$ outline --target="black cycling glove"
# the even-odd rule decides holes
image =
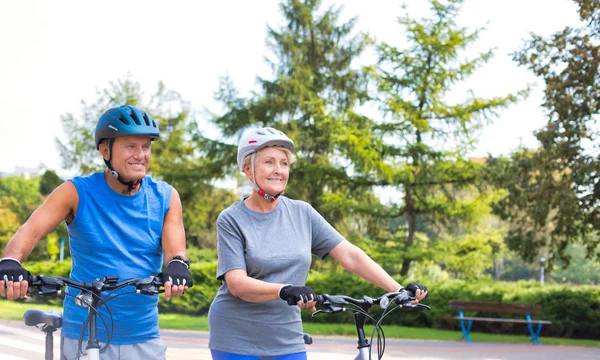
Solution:
[[[23,268],[19,262],[13,259],[2,259],[0,262],[0,281],[12,281],[16,282],[27,281],[29,280],[30,274],[27,270]]]
[[[428,294],[424,297],[427,298],[429,295],[429,293],[427,289],[424,285],[414,282],[412,282],[406,286],[405,289],[409,291],[414,295],[412,296],[416,295],[416,290],[426,291],[427,293]]]
[[[305,303],[309,301],[316,301],[316,295],[311,287],[305,286],[299,286],[285,285],[280,289],[279,294],[280,299],[287,301],[288,305],[296,305],[298,301]]]
[[[163,272],[159,274],[159,276],[163,283],[170,282],[172,286],[181,285],[188,286],[190,289],[193,285],[193,281],[187,264],[182,261],[176,260],[171,260]]]

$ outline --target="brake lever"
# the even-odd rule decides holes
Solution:
[[[44,277],[42,274],[38,276],[34,276],[30,278],[30,287],[27,291],[28,294],[46,296],[50,296],[60,294],[63,286],[65,286],[64,282],[60,279]]]
[[[430,310],[431,310],[431,307],[427,305],[419,303],[415,305],[418,307],[425,308],[425,309]]]
[[[313,318],[316,314],[321,313],[334,313],[341,312],[347,310],[344,307],[331,304],[327,304],[327,307],[324,309],[320,309],[313,313],[312,316]]]
[[[317,314],[322,313],[332,313],[331,309],[325,309],[327,310],[320,309],[316,311],[311,314],[311,317],[315,317]]]
[[[151,276],[144,279],[140,280],[135,283],[136,291],[138,293],[146,295],[155,295],[159,294],[164,291],[159,288],[163,285],[161,281],[156,281],[155,277]]]

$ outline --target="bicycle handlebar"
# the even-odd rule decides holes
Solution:
[[[100,293],[103,291],[117,290],[129,286],[135,286],[136,292],[146,295],[156,295],[165,290],[160,289],[163,285],[162,280],[156,276],[151,276],[144,278],[133,278],[124,280],[119,282],[117,276],[108,276],[101,280],[97,279],[91,282],[81,282],[62,277],[45,276],[41,275],[30,276],[28,280],[30,287],[27,293],[35,295],[49,296],[58,294],[64,286],[69,286],[80,290]]]
[[[370,309],[372,306],[377,305],[385,309],[393,302],[398,308],[413,308],[418,307],[430,310],[431,308],[427,305],[419,303],[412,303],[415,299],[414,294],[406,289],[403,289],[399,292],[387,293],[377,298],[373,298],[365,296],[361,299],[357,299],[344,295],[331,295],[325,294],[317,295],[316,300],[317,304],[323,305],[324,309],[320,309],[312,314],[313,318],[317,313],[334,313],[344,311],[346,310],[345,305],[354,305],[366,310]]]

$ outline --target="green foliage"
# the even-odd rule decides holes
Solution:
[[[42,201],[42,197],[39,191],[40,177],[27,178],[23,176],[9,176],[7,177],[0,177],[0,198],[4,207],[8,209],[17,216],[20,223],[24,223]]]
[[[545,268],[545,282],[555,284],[600,284],[600,263],[592,259],[587,258],[587,250],[585,245],[581,244],[570,244],[565,250],[565,254],[571,259],[567,264],[560,261],[556,261],[552,268]],[[540,268],[541,264],[537,261],[533,263],[526,262],[519,257],[517,253],[505,252],[499,259],[499,272],[497,278],[507,281],[515,281],[521,279],[536,279],[540,277]]]
[[[503,237],[499,232],[481,233],[474,232],[461,237],[451,237],[440,239],[438,246],[436,250],[439,257],[437,262],[445,266],[445,270],[453,274],[455,278],[476,278],[481,276],[486,269],[493,267],[494,254],[503,246]]]
[[[248,98],[241,98],[229,78],[223,78],[217,98],[226,108],[225,114],[214,119],[213,123],[218,126],[224,136],[222,141],[204,141],[206,157],[213,161],[205,166],[221,171],[213,176],[222,178],[240,171],[235,168],[235,146],[231,146],[244,131],[251,127],[271,126],[283,131],[295,142],[295,152],[299,160],[294,164],[286,191],[287,196],[307,201],[329,221],[343,231],[350,228],[347,217],[356,205],[368,206],[368,202],[374,200],[369,194],[369,184],[361,185],[346,172],[345,167],[349,164],[351,156],[344,145],[338,141],[341,137],[348,137],[355,141],[362,139],[359,125],[362,119],[352,110],[366,99],[364,73],[353,68],[353,62],[361,54],[366,43],[362,35],[352,36],[355,19],[340,24],[340,10],[334,6],[320,11],[321,1],[285,0],[280,6],[286,24],[279,29],[268,28],[268,45],[273,55],[269,60],[273,73],[270,79],[259,78],[261,89]],[[339,199],[352,199],[352,203],[336,206]]]
[[[508,159],[495,159],[491,177],[497,185],[508,190],[508,196],[498,203],[495,209],[500,216],[512,224],[507,238],[509,246],[520,253],[524,259],[531,261],[541,253],[548,258],[549,269],[558,260],[568,263],[569,257],[565,251],[567,245],[580,242],[587,246],[588,257],[596,259],[600,255],[597,251],[600,240],[600,168],[597,117],[600,107],[600,34],[598,2],[593,0],[579,0],[580,13],[588,28],[580,29],[566,28],[547,39],[534,35],[514,57],[519,64],[526,67],[545,82],[543,105],[546,109],[549,117],[547,125],[535,134],[541,146],[535,150],[520,149]]]
[[[419,222],[424,220],[430,223],[461,221],[468,224],[469,219],[483,216],[482,209],[478,209],[475,203],[461,201],[462,190],[477,183],[480,172],[480,165],[463,157],[467,150],[472,148],[479,129],[501,109],[518,100],[525,92],[489,99],[483,99],[472,96],[459,103],[452,103],[446,100],[454,85],[464,80],[490,59],[492,52],[483,53],[471,60],[460,60],[462,54],[478,38],[478,31],[471,32],[455,23],[460,11],[461,0],[444,2],[431,0],[431,17],[417,21],[407,15],[400,18],[399,22],[407,38],[408,45],[403,50],[385,43],[377,45],[379,56],[377,65],[369,69],[377,89],[376,98],[383,116],[370,124],[373,148],[378,149],[379,160],[366,159],[366,163],[380,163],[371,173],[377,174],[377,184],[395,187],[402,196],[396,199],[388,215],[405,219],[407,236],[402,239],[407,249],[413,246]],[[406,257],[402,263],[401,274],[406,275],[414,258]],[[397,228],[391,227],[389,231],[396,232]]]
[[[8,177],[0,177],[0,248],[3,248],[22,224],[26,221],[37,207],[46,199],[40,192],[44,178],[38,176],[30,178],[22,176],[10,176]],[[42,239],[40,246],[36,247],[28,258],[32,260],[48,259],[48,251],[46,239]],[[61,236],[67,231],[63,223],[52,236]]]
[[[20,224],[19,220],[16,214],[9,208],[3,204],[3,200],[4,199],[0,198],[0,247],[3,248],[8,242],[19,228]]]
[[[42,196],[47,196],[57,187],[64,182],[53,170],[46,170],[41,177],[40,182],[40,186],[39,191]]]

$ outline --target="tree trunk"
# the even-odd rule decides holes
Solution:
[[[407,221],[407,227],[406,248],[410,248],[413,244],[414,240],[416,225],[416,214],[412,194],[412,190],[409,185],[405,185],[405,191],[406,211],[405,213]],[[401,276],[405,276],[408,274],[412,260],[411,258],[405,257],[402,263],[402,267],[400,273]]]

